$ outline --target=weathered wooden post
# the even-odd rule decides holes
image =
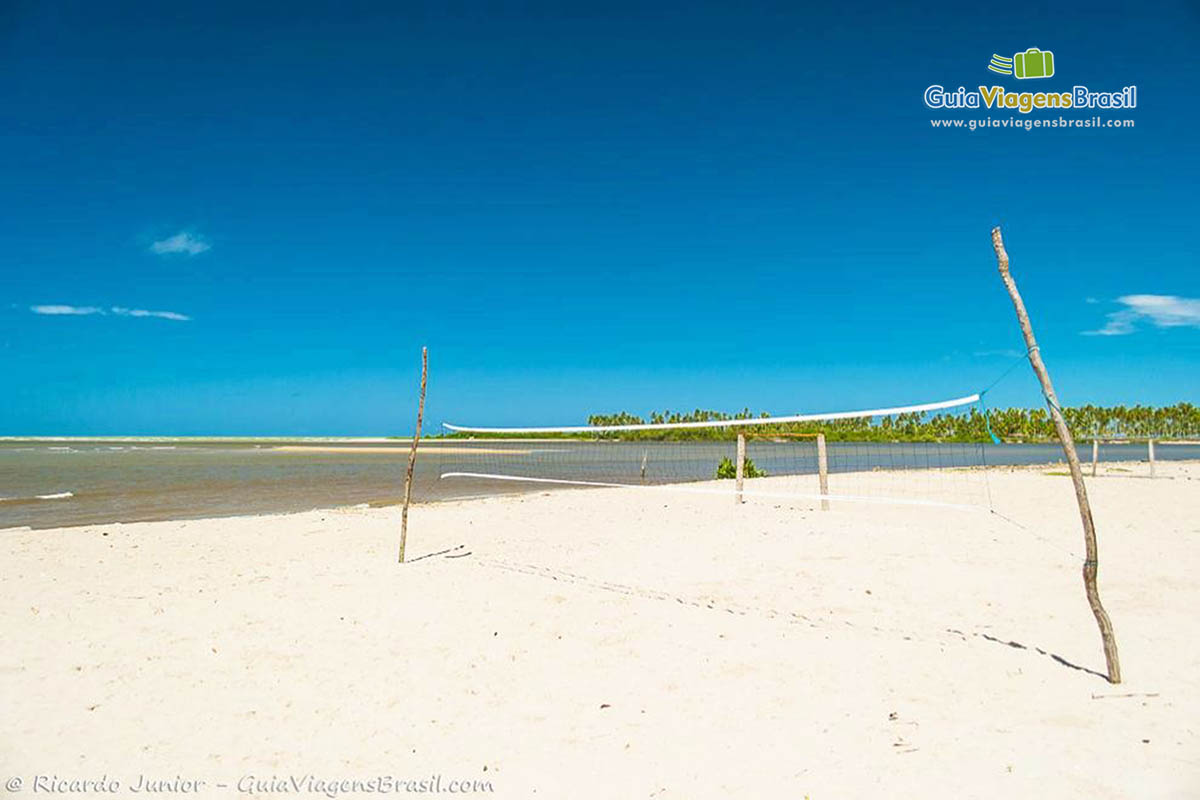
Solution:
[[[819,485],[821,497],[821,510],[829,510],[830,506],[827,498],[828,492],[828,469],[826,439],[824,433],[818,433],[816,438],[817,446]]]
[[[1111,621],[1101,602],[1097,586],[1098,552],[1094,524],[1080,465],[1072,436],[1064,418],[1033,332],[1029,317],[1016,285],[1009,271],[1009,260],[1003,242],[1000,228],[996,227],[990,233],[1001,276],[1012,301],[1027,347],[1029,361],[1042,387],[1056,431],[1068,463],[1083,526],[1085,542],[1085,559],[1082,572],[1087,598],[1101,633],[1109,681],[1114,684],[1121,682],[1121,676],[1117,646]]]
[[[1092,477],[1096,477],[1097,473],[1097,468],[1099,449],[1098,439],[1094,437],[1092,444],[1092,469],[1091,471]]]
[[[1155,478],[1155,445],[1153,439],[1149,439],[1148,442],[1149,469],[1151,478]]]
[[[745,434],[740,432],[737,435],[736,474],[736,495],[735,502],[740,504],[744,502],[743,497],[743,492],[745,461],[746,445]]]
[[[411,499],[413,477],[422,423],[427,381],[427,369],[428,365],[427,348],[422,347],[422,367],[420,389],[416,427],[411,443],[406,476],[404,501],[402,510],[400,542],[399,546],[398,561],[404,564],[406,541],[408,512]]]

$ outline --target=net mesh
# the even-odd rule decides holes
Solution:
[[[620,486],[731,494],[737,493],[738,437],[744,440],[743,480],[740,493],[747,502],[758,498],[812,504],[845,501],[984,507],[988,504],[984,445],[977,441],[902,441],[906,427],[928,422],[945,409],[965,406],[979,399],[974,396],[916,406],[763,419],[741,418],[679,422],[625,423],[557,428],[468,428],[451,425],[455,438],[423,451],[423,457],[436,459],[440,479],[454,482],[457,497],[554,488]]]

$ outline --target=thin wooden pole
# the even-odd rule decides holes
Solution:
[[[1094,437],[1092,444],[1092,469],[1091,471],[1092,477],[1096,477],[1097,473],[1097,468],[1099,449],[1098,439]]]
[[[398,558],[400,563],[404,563],[407,531],[407,523],[409,506],[411,501],[412,485],[417,453],[418,443],[420,438],[427,383],[428,364],[427,347],[422,347],[422,368],[416,428],[411,444],[408,462],[405,486],[405,492],[401,522],[401,531]]]
[[[1085,543],[1085,559],[1082,572],[1087,598],[1101,633],[1109,681],[1114,684],[1120,683],[1121,676],[1117,645],[1111,621],[1101,602],[1097,585],[1098,552],[1093,518],[1084,483],[1080,464],[1071,433],[1067,426],[1033,332],[1029,317],[1016,285],[1009,271],[1009,259],[1004,246],[1000,228],[996,227],[990,233],[1001,276],[1011,299],[1026,343],[1029,361],[1040,382],[1059,439],[1070,470],[1083,527]]]
[[[738,432],[737,437],[736,481],[736,497],[735,502],[740,504],[744,502],[743,495],[744,473],[746,448],[746,443],[745,434]]]
[[[1155,478],[1155,445],[1153,439],[1148,439],[1148,451],[1149,461],[1150,477]]]
[[[821,502],[821,510],[827,511],[830,507],[829,502],[826,498],[828,494],[828,466],[826,440],[824,433],[817,433],[817,440],[818,469],[819,477],[819,483],[820,493],[822,497]]]

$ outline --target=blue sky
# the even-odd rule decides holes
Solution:
[[[578,424],[591,412],[750,407],[778,414],[942,399],[981,389],[1010,364],[1022,343],[989,246],[989,228],[1002,223],[1012,262],[1064,403],[1200,402],[1200,285],[1195,234],[1200,13],[1193,2],[1058,3],[1053,11],[944,2],[913,9],[808,4],[314,3],[309,4],[17,2],[0,7],[0,392],[0,434],[391,434],[411,431],[419,348],[431,348],[430,423]],[[1138,88],[1138,108],[1101,114],[1136,120],[1133,130],[934,130],[931,118],[1020,117],[1016,112],[933,112],[922,103],[927,85],[1036,90]],[[988,59],[1031,47],[1055,52],[1055,78],[1021,81],[987,72]],[[1024,367],[994,390],[993,404],[1037,405],[1039,397]]]

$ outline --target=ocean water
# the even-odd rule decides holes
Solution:
[[[0,528],[23,527],[46,528],[93,524],[283,512],[359,504],[384,505],[401,503],[408,452],[407,443],[355,443],[341,447],[308,441],[26,441],[0,441]],[[423,442],[414,479],[414,501],[432,502],[553,487],[474,478],[439,478],[445,472],[536,475],[545,477],[647,484],[711,479],[720,458],[734,455],[733,442],[651,443],[627,442],[531,442],[474,440]],[[829,443],[830,472],[1054,463],[1062,459],[1057,445],[973,445]],[[748,456],[771,475],[808,474],[817,470],[814,444],[752,441]],[[1143,445],[1104,445],[1101,455],[1103,461],[1144,461],[1147,453]],[[1160,460],[1200,459],[1200,445],[1159,446],[1155,454]],[[1090,444],[1080,446],[1081,460],[1091,460]]]

